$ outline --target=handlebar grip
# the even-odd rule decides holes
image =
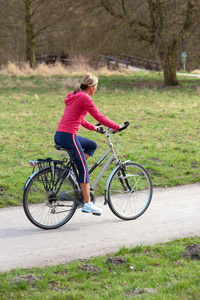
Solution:
[[[119,128],[118,131],[122,131],[126,129],[129,125],[130,124],[127,120],[127,122],[125,122],[121,125],[123,126]]]
[[[106,133],[103,129],[103,127],[102,126],[98,128],[96,132],[102,134]]]

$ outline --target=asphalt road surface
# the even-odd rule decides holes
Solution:
[[[195,184],[170,188],[160,188],[154,189],[154,193],[152,201],[147,211],[138,219],[131,221],[124,221],[117,218],[110,210],[108,206],[103,206],[103,197],[97,198],[97,205],[103,208],[104,212],[100,217],[89,214],[85,214],[78,210],[70,221],[62,227],[58,229],[45,231],[36,227],[26,218],[22,207],[17,207],[0,209],[0,272],[8,271],[15,268],[43,267],[43,266],[67,263],[76,259],[83,259],[98,256],[117,251],[121,246],[132,247],[139,245],[151,245],[160,242],[164,242],[179,238],[187,237],[200,236],[200,183]]]

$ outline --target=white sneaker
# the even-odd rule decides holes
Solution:
[[[90,203],[84,203],[84,205],[82,209],[82,212],[88,213],[92,212],[92,214],[97,215],[102,215],[100,214],[104,211],[103,210],[94,205],[91,201]]]

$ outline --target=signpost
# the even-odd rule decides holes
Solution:
[[[185,72],[186,70],[186,63],[187,53],[186,52],[182,52],[181,58],[182,64],[183,62],[183,68]]]

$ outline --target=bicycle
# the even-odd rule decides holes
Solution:
[[[73,162],[68,157],[61,160],[55,160],[49,158],[28,161],[33,168],[33,172],[24,185],[23,189],[23,207],[26,215],[31,222],[36,226],[43,229],[54,229],[64,225],[72,218],[77,208],[81,208],[83,205],[82,191],[77,180],[78,176],[76,168]],[[152,199],[153,189],[151,178],[148,172],[142,165],[128,160],[123,162],[117,158],[111,138],[114,130],[107,128],[106,132],[100,126],[100,133],[105,133],[106,139],[108,143],[108,148],[104,153],[92,167],[89,171],[89,175],[96,169],[109,154],[109,156],[100,171],[90,188],[91,201],[95,202],[95,196],[93,191],[113,161],[115,165],[108,178],[105,189],[105,200],[104,205],[108,204],[112,212],[118,217],[124,220],[132,220],[141,216],[148,208]],[[129,122],[126,122],[121,125],[120,132],[128,127]],[[54,145],[57,150],[67,151],[60,145]],[[35,166],[39,168],[35,172]]]

